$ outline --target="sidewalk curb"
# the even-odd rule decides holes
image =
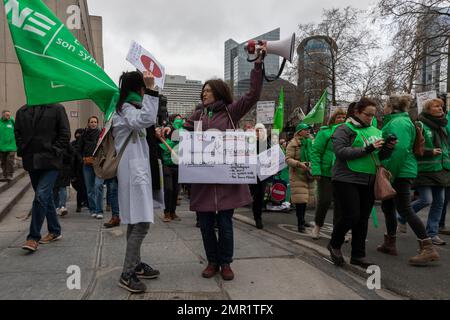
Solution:
[[[14,177],[12,181],[8,183],[4,183],[4,184],[0,186],[0,193],[1,193],[7,190],[12,187],[21,179],[27,175],[27,173],[24,169],[23,171],[19,173],[19,174]]]
[[[22,198],[25,194],[31,187],[31,182],[27,182],[21,189],[21,190],[14,195],[8,203],[7,205],[0,209],[0,223],[5,217],[11,210]],[[7,192],[12,186],[13,185],[9,184],[7,190],[3,192]],[[22,179],[17,179],[16,183],[17,182]],[[24,177],[23,175],[22,178]]]

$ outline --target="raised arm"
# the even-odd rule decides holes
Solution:
[[[232,103],[229,107],[229,111],[234,122],[236,123],[242,119],[260,99],[262,89],[263,85],[263,76],[262,63],[255,63],[255,67],[251,72],[250,87],[250,91],[242,97],[236,101]]]

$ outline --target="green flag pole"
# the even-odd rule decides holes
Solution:
[[[380,227],[379,226],[378,218],[377,213],[375,207],[373,207],[372,212],[372,217],[375,229],[376,228]]]

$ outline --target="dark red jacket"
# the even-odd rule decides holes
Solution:
[[[191,188],[191,193],[190,210],[197,212],[212,212],[228,210],[239,208],[253,202],[248,185],[230,185],[208,184],[193,184]],[[225,108],[225,103],[219,101],[210,106],[197,109],[184,125],[187,130],[193,130],[194,121],[202,121],[203,126],[202,130],[217,129],[224,131],[228,129],[233,129],[233,125],[230,120]],[[240,121],[251,109],[257,102],[261,95],[263,79],[262,64],[255,64],[255,68],[251,71],[251,82],[250,91],[244,96],[238,100],[227,106],[228,110],[237,130]],[[210,119],[208,110],[203,111],[207,107],[214,112]]]

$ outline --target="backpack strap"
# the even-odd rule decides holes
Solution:
[[[236,130],[236,127],[229,111],[227,106],[225,106],[225,109],[230,120],[232,124],[234,130]]]

